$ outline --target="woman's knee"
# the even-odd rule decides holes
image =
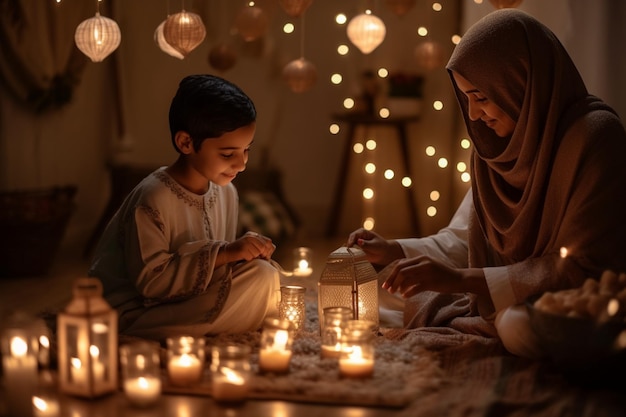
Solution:
[[[542,354],[538,341],[531,327],[528,313],[524,305],[516,305],[505,309],[499,312],[496,317],[495,322],[496,329],[501,340],[505,348],[511,353],[515,355],[530,358],[540,358]]]

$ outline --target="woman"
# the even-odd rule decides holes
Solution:
[[[532,336],[523,303],[528,297],[545,292],[580,286],[586,277],[599,278],[603,270],[626,271],[626,227],[621,214],[626,206],[626,135],[623,125],[612,109],[596,97],[589,95],[576,67],[556,36],[546,27],[528,14],[515,9],[502,9],[489,14],[469,29],[455,49],[447,66],[473,147],[471,158],[472,185],[449,226],[435,235],[420,239],[386,240],[372,232],[357,230],[349,236],[347,245],[357,244],[365,251],[372,263],[385,265],[402,258],[389,269],[382,287],[405,298],[418,297],[410,304],[418,306],[418,311],[409,317],[405,309],[404,324],[411,327],[437,325],[453,326],[460,316],[473,317],[462,330],[497,335],[511,353],[531,357],[542,355]],[[449,294],[436,296],[425,291]]]

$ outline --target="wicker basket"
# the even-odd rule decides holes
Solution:
[[[0,193],[0,271],[0,277],[12,277],[46,275],[53,261],[65,232],[68,221],[75,208],[74,199],[77,189],[75,185],[34,190],[4,192]]]

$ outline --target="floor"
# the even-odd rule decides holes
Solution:
[[[248,401],[236,407],[220,405],[211,398],[199,396],[163,395],[156,406],[147,409],[135,408],[129,405],[121,392],[93,400],[85,400],[68,396],[54,392],[58,399],[60,412],[55,414],[41,414],[51,417],[162,417],[222,416],[229,417],[257,417],[264,416],[287,417],[355,417],[398,416],[401,410],[379,408],[325,405],[280,401]],[[73,279],[85,275],[88,262],[83,257],[61,251],[57,256],[47,275],[38,277],[0,278],[0,319],[4,319],[8,313],[18,310],[33,314],[49,308],[62,308],[70,298]],[[290,254],[295,246],[309,246],[313,251],[313,274],[308,280],[309,284],[316,282],[322,272],[328,254],[343,244],[343,238],[313,240],[285,246],[277,250],[275,258],[287,269],[290,264]],[[0,416],[8,416],[5,407],[5,392],[3,388],[0,398]]]

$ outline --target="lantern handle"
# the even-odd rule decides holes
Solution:
[[[89,277],[82,277],[75,280],[73,288],[73,297],[98,297],[102,296],[103,290],[101,281],[97,278]]]

